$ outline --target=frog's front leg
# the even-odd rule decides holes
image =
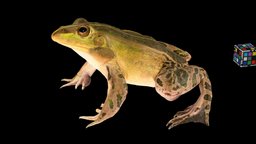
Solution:
[[[94,116],[81,116],[80,119],[92,120],[93,122],[86,126],[89,127],[98,124],[114,116],[119,110],[126,98],[128,88],[123,74],[120,69],[117,63],[108,63],[101,71],[108,81],[108,88],[107,97],[101,110],[100,109],[96,109],[96,111],[98,114]]]
[[[211,108],[212,92],[211,87],[211,83],[209,79],[205,70],[201,68],[196,66],[176,67],[174,63],[169,62],[169,65],[167,61],[164,65],[162,69],[158,75],[155,80],[156,82],[156,89],[159,94],[168,100],[172,101],[176,99],[183,94],[189,91],[193,88],[199,84],[200,92],[201,93],[196,103],[188,107],[183,111],[178,112],[167,124],[168,127],[171,128],[178,125],[183,124],[190,122],[199,122],[204,124],[209,125],[209,113]]]
[[[96,70],[97,69],[92,66],[87,62],[80,68],[80,69],[78,73],[71,79],[62,79],[62,81],[69,82],[65,84],[60,87],[61,88],[69,86],[75,85],[75,88],[76,90],[79,85],[82,85],[82,90],[89,85],[91,81],[91,77],[92,75]]]

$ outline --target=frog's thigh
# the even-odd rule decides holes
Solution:
[[[163,97],[169,101],[173,101],[183,94],[189,91],[197,85],[198,85],[200,81],[200,76],[198,70],[200,69],[196,67],[195,68],[190,66],[185,67],[181,67],[176,64],[172,62],[165,62],[162,68],[158,74],[155,79],[155,87],[157,92]]]

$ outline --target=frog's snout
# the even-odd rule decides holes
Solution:
[[[54,41],[56,41],[56,31],[54,31],[51,35],[51,39]]]
[[[58,37],[59,33],[60,35],[60,30],[58,29],[51,34],[51,39],[54,41],[56,41]]]

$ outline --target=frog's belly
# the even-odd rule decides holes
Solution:
[[[133,61],[129,63],[125,63],[124,69],[126,81],[129,84],[143,86],[155,87],[155,83],[154,79],[158,73],[161,67],[162,67],[162,64],[163,63],[154,61],[155,62],[150,62],[138,60],[133,60]]]
[[[136,85],[141,86],[155,87],[155,83],[153,78],[151,77],[153,76],[145,76],[145,73],[137,73],[137,75],[128,75],[127,79],[126,80],[128,84]]]

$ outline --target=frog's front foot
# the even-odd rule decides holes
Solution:
[[[82,90],[89,85],[91,81],[91,77],[92,75],[96,70],[95,68],[86,62],[81,68],[77,74],[71,79],[62,79],[62,81],[69,82],[65,84],[60,87],[61,88],[69,86],[73,86],[74,84],[76,90],[80,84],[82,86]]]
[[[61,81],[69,82],[65,84],[60,87],[61,88],[69,86],[73,86],[74,84],[76,90],[80,84],[82,86],[82,90],[90,84],[91,80],[91,79],[89,75],[85,73],[86,74],[80,75],[73,76],[75,77],[71,79],[62,79]]]
[[[172,119],[168,122],[166,126],[170,129],[178,125],[187,123],[192,122],[202,123],[208,126],[209,126],[209,113],[210,105],[205,105],[207,104],[201,103],[200,102],[186,108],[184,111],[180,111],[176,113]]]

